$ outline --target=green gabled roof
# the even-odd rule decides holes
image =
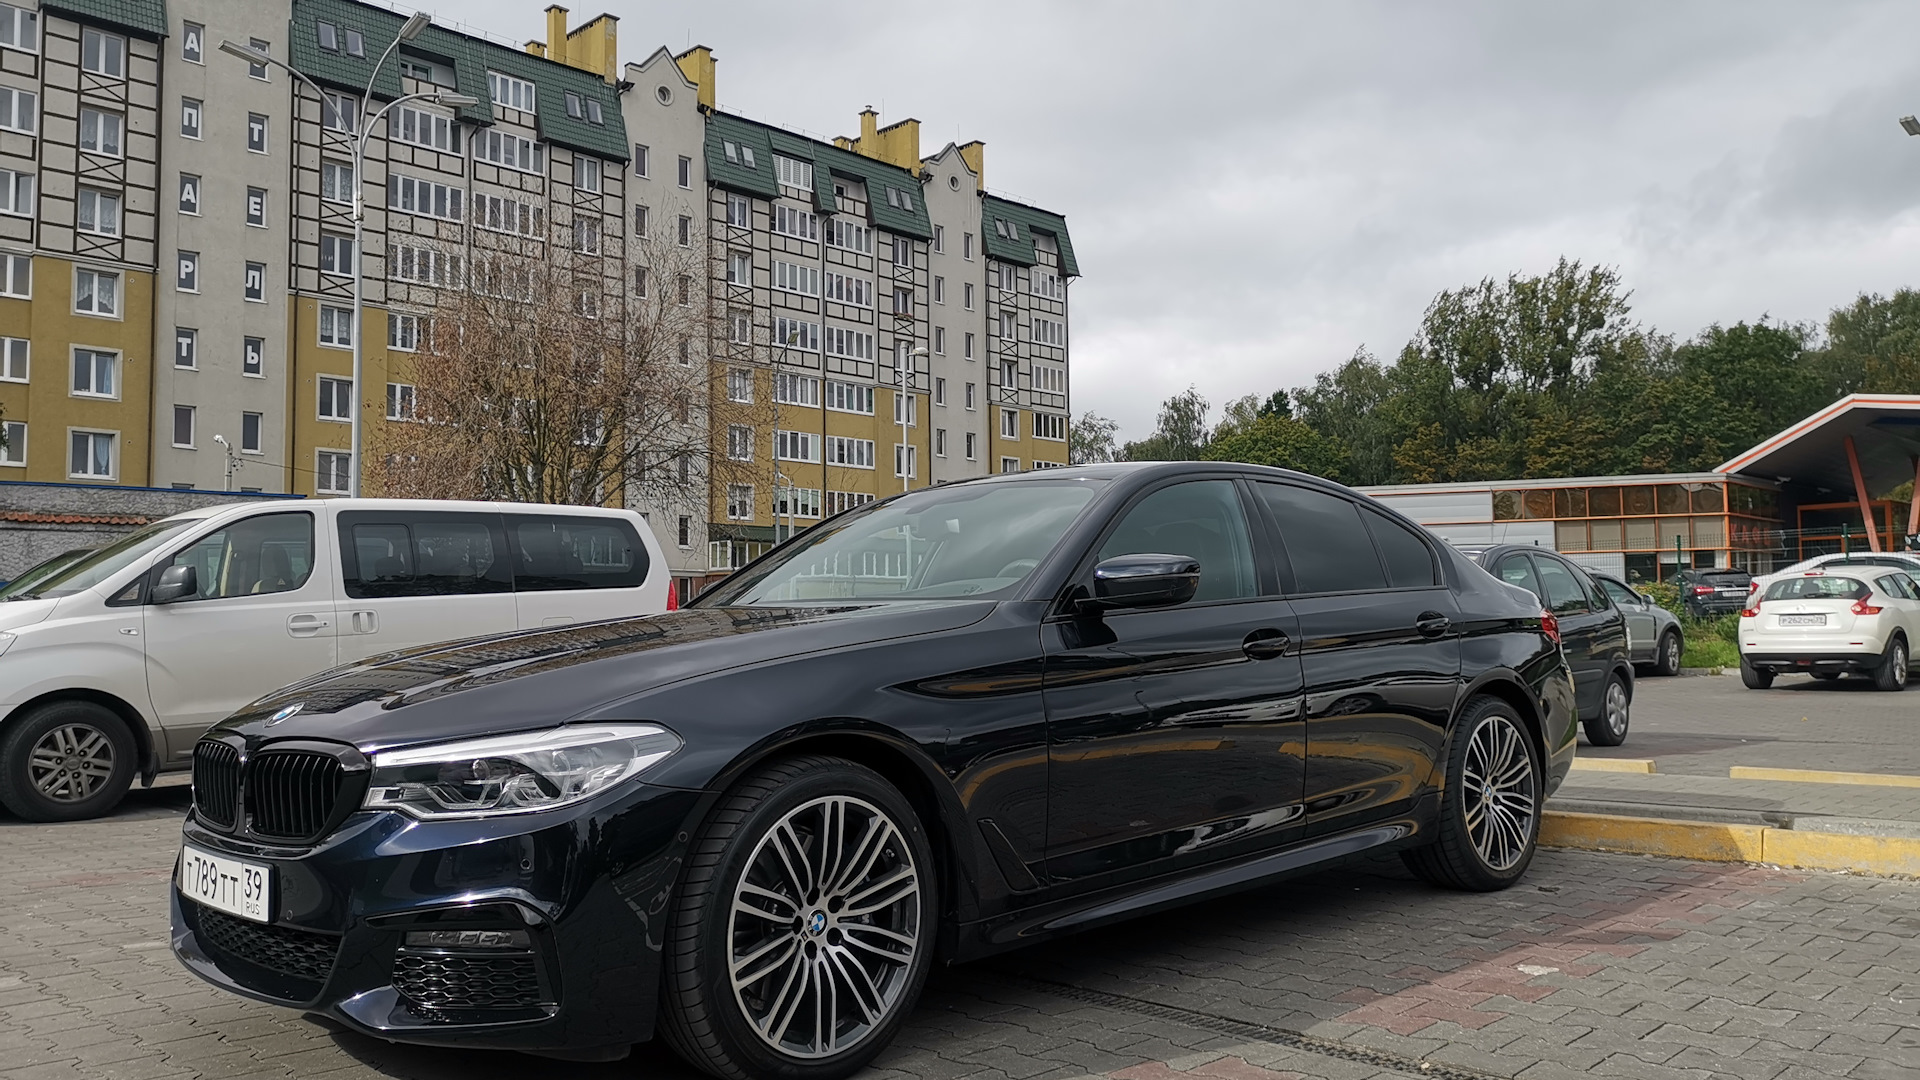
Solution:
[[[1028,266],[1035,265],[1038,261],[1031,233],[1036,230],[1053,236],[1057,245],[1062,272],[1068,276],[1078,276],[1078,269],[1064,217],[1050,212],[990,195],[983,195],[981,232],[985,252],[991,257]],[[1001,236],[995,225],[996,219],[1020,226],[1017,241]]]
[[[413,54],[451,64],[457,92],[477,97],[480,103],[457,111],[463,121],[487,126],[494,122],[486,71],[495,70],[533,82],[536,87],[536,124],[542,141],[624,162],[630,158],[624,123],[615,88],[588,72],[437,26],[430,26],[416,38],[400,46],[399,55]],[[294,0],[290,38],[291,63],[318,82],[357,93],[365,91],[374,64],[396,37],[405,19],[397,13],[351,0]],[[317,24],[320,20],[360,31],[365,38],[365,58],[319,48]],[[567,116],[565,94],[569,91],[600,102],[604,124],[596,125]],[[374,97],[392,100],[402,94],[398,60],[389,58],[373,88]]]
[[[919,180],[910,171],[793,133],[717,111],[708,117],[706,151],[709,178],[717,185],[761,198],[775,198],[779,192],[773,153],[812,162],[815,170],[815,206],[823,213],[833,213],[835,208],[830,177],[837,176],[866,184],[872,224],[889,232],[929,240],[933,233]],[[756,161],[753,168],[725,160],[724,142],[752,147]],[[911,212],[888,204],[886,190],[888,186],[912,196]]]
[[[43,0],[40,6],[42,10],[96,23],[104,24],[149,38],[163,38],[167,36],[168,24],[164,0]]]

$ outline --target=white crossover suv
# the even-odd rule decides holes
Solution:
[[[1902,690],[1907,682],[1911,644],[1920,634],[1920,587],[1905,571],[1879,566],[1849,566],[1843,571],[1818,568],[1771,579],[1741,613],[1739,632],[1742,680],[1749,689],[1768,689],[1777,674],[1799,672],[1830,680],[1847,673],[1871,676],[1880,690]]]

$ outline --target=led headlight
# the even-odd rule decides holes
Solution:
[[[374,754],[365,809],[397,809],[423,819],[469,818],[523,813],[568,806],[613,788],[674,753],[683,743],[671,732],[652,724],[604,724],[563,727],[553,730],[446,743]]]

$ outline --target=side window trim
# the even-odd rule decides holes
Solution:
[[[417,598],[403,594],[353,595],[356,589],[364,590],[365,584],[360,572],[359,555],[352,530],[357,526],[397,526],[407,529],[410,536],[422,519],[436,520],[448,518],[485,524],[496,553],[495,562],[484,579],[500,587],[464,593],[441,594],[441,600],[450,595],[512,595],[514,590],[513,570],[505,561],[510,558],[503,516],[499,513],[486,511],[344,510],[335,514],[335,539],[339,546],[340,597],[344,602]]]
[[[1312,491],[1337,497],[1353,506],[1368,537],[1385,586],[1373,589],[1332,590],[1312,593],[1298,591],[1298,584],[1283,537],[1283,531],[1264,500],[1255,495],[1254,500],[1262,521],[1273,534],[1284,598],[1298,598],[1336,595],[1362,595],[1447,587],[1443,584],[1408,587],[1393,587],[1390,572],[1371,526],[1366,519],[1366,507],[1345,495],[1283,480],[1260,479],[1248,482]]]
[[[1432,536],[1417,525],[1408,532],[1427,550],[1431,580],[1427,585],[1397,586],[1393,584],[1392,571],[1376,527],[1376,521],[1382,521],[1392,526],[1398,526],[1402,523],[1374,503],[1358,503],[1361,519],[1367,530],[1388,581],[1388,587],[1385,591],[1413,591],[1443,587],[1443,578]]]

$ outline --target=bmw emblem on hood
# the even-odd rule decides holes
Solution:
[[[277,725],[301,711],[305,703],[297,703],[283,708],[273,714],[267,722],[267,726]]]

